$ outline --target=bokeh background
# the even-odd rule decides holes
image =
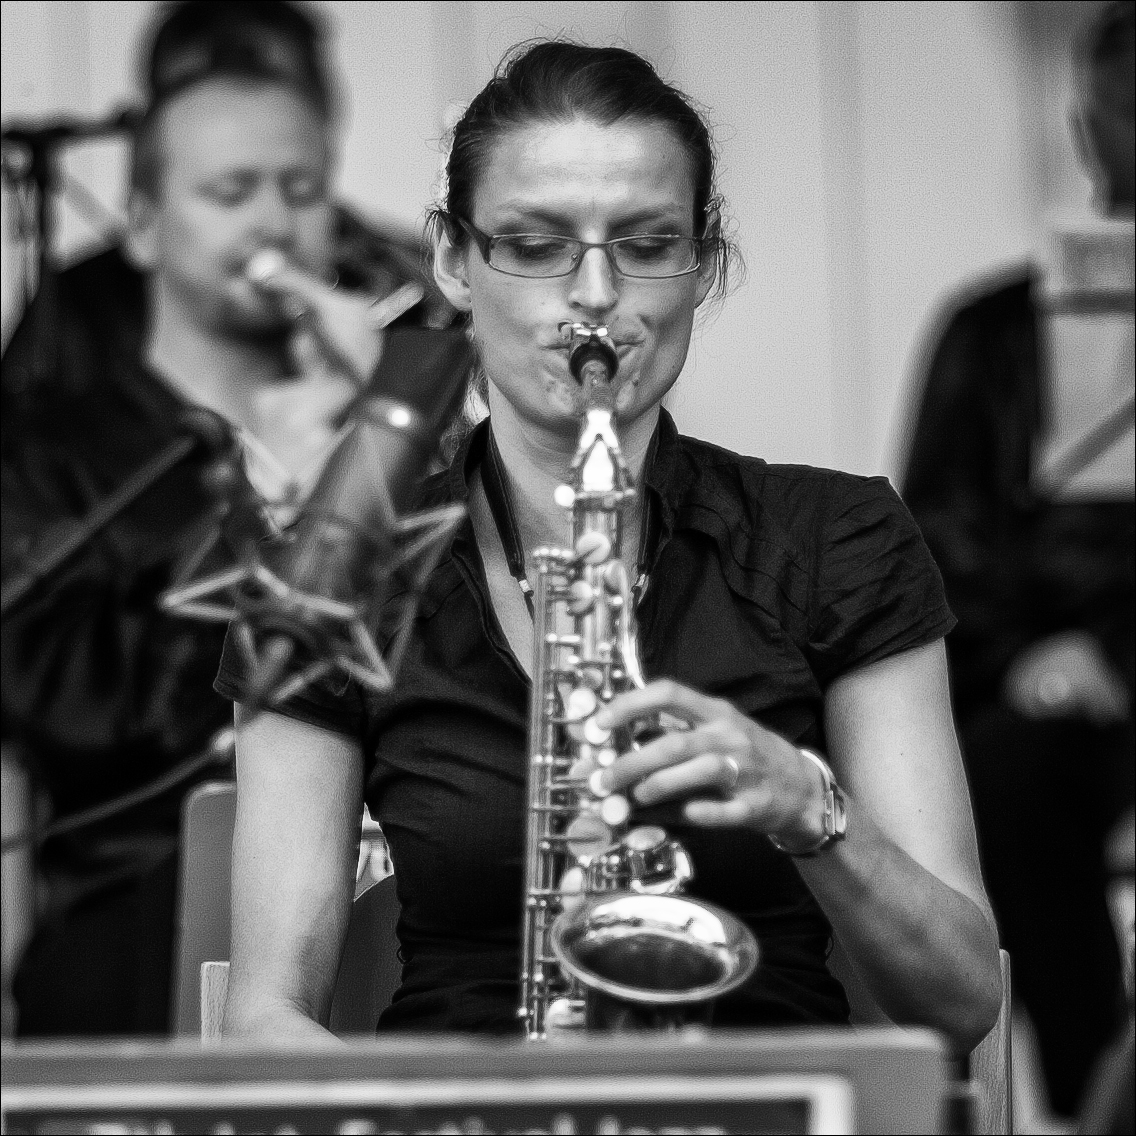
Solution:
[[[669,402],[682,430],[738,450],[770,458],[897,475],[921,352],[942,304],[964,279],[1020,261],[1041,245],[1055,219],[1089,215],[1089,191],[1066,132],[1069,45],[1074,30],[1098,4],[1079,2],[641,2],[563,3],[329,0],[313,4],[329,21],[347,109],[339,192],[365,215],[419,229],[441,167],[445,126],[482,84],[508,46],[533,36],[567,34],[588,42],[630,45],[703,105],[714,127],[721,154],[721,184],[749,273],[727,301],[704,313],[684,375]],[[134,99],[136,51],[155,2],[5,2],[1,5],[3,125],[60,114],[99,118]],[[57,245],[63,259],[102,239],[121,214],[125,179],[122,143],[110,141],[67,148]],[[3,331],[5,342],[22,304],[19,245],[5,194],[3,228]]]

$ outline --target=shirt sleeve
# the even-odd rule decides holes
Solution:
[[[944,637],[956,623],[946,601],[941,576],[914,520],[885,477],[861,478],[843,475],[832,479],[826,511],[819,529],[810,617],[809,646],[817,676],[825,687],[841,673]]]
[[[358,683],[336,668],[313,682],[283,703],[272,707],[273,712],[316,726],[354,737],[362,737],[365,724],[365,704]],[[237,629],[231,624],[226,636],[214,688],[217,692],[234,702],[240,702],[244,697],[251,668],[251,664],[241,643]],[[293,662],[289,673],[296,673],[307,661],[300,655]]]

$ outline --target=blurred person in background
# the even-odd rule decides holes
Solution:
[[[298,313],[249,281],[246,268],[257,251],[272,248],[314,277],[339,284],[338,302],[379,327],[409,303],[404,322],[445,322],[447,305],[421,274],[415,239],[374,231],[331,200],[338,112],[321,26],[299,6],[279,0],[210,4],[193,1],[166,6],[153,30],[143,76],[147,102],[133,136],[127,229],[122,244],[44,281],[4,355],[2,392],[3,570],[6,583],[26,568],[29,552],[50,543],[60,526],[76,522],[181,434],[186,410],[201,406],[214,413],[257,497],[287,510],[302,498],[334,439],[333,418],[354,395],[373,361],[374,337],[330,362]],[[231,721],[231,709],[213,689],[224,625],[184,621],[159,611],[158,600],[182,566],[216,535],[216,500],[208,488],[211,454],[200,451],[171,471],[4,617],[1,678],[6,784],[31,786],[22,803],[5,804],[5,837],[118,799],[192,764]],[[180,805],[200,770],[150,800],[43,843],[31,863],[38,897],[33,935],[20,958],[18,936],[5,932],[6,1029],[22,1036],[160,1034],[169,1028]],[[26,847],[4,854],[5,898],[21,895],[20,866],[29,867]],[[204,775],[230,775],[227,765],[214,762]]]
[[[1133,394],[1134,4],[1104,5],[1084,32],[1074,57],[1073,139],[1093,185],[1097,222],[1055,238],[1050,253],[1013,278],[987,283],[950,312],[931,353],[902,492],[941,568],[958,626],[947,639],[960,734],[971,783],[986,878],[1013,969],[1014,994],[1035,1027],[1052,1109],[1061,1115],[1075,1114],[1096,1055],[1117,1030],[1123,1005],[1117,942],[1106,905],[1105,837],[1132,804],[1134,632]]]

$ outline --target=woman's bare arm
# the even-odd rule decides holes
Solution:
[[[802,876],[824,908],[855,967],[883,1010],[896,1022],[934,1026],[951,1038],[959,1051],[969,1051],[992,1026],[1001,1002],[995,923],[982,880],[968,791],[950,708],[944,648],[941,641],[853,671],[835,681],[826,698],[826,730],[832,763],[849,796],[848,839],[814,860],[798,860]]]
[[[1000,977],[994,923],[982,883],[968,795],[949,705],[942,641],[862,667],[839,678],[827,693],[825,711],[830,760],[847,795],[847,838],[796,864],[872,994],[894,1021],[933,1027],[944,1033],[958,1052],[970,1050],[994,1024],[1000,1004]],[[823,787],[819,772],[791,743],[745,716],[729,703],[663,679],[617,697],[599,717],[606,725],[619,725],[661,710],[687,721],[691,729],[669,733],[618,759],[610,774],[612,789],[631,788],[636,801],[645,805],[681,799],[689,821],[709,827],[745,826],[781,839],[791,847],[809,848],[822,833]]]
[[[266,711],[251,717],[237,708],[237,808],[232,871],[232,952],[223,1033],[277,1042],[331,1040],[326,1028],[337,970],[352,903],[362,807],[362,751],[351,738]]]

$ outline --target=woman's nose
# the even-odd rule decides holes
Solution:
[[[585,251],[575,272],[569,299],[574,305],[588,312],[602,313],[610,310],[618,299],[619,291],[618,275],[610,259],[607,249],[603,247],[593,247]]]

